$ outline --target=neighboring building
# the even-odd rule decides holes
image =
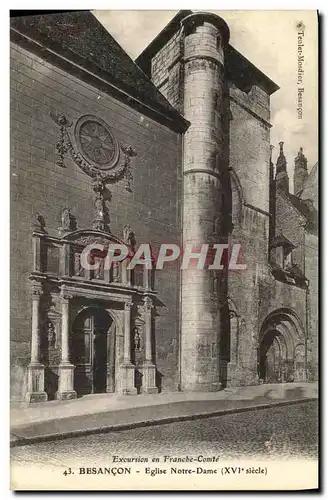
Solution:
[[[317,224],[316,171],[308,176],[305,156],[300,152],[295,161],[295,195],[290,194],[282,142],[275,175],[270,150],[270,96],[279,87],[229,44],[229,27],[215,14],[180,11],[134,62],[89,11],[11,19],[11,159],[12,163],[11,210],[11,390],[13,400],[67,399],[93,392],[145,393],[182,390],[215,391],[229,385],[246,385],[264,382],[311,380],[317,378],[317,270]],[[247,270],[226,272],[190,269],[180,272],[179,261],[165,266],[163,270],[126,270],[126,261],[118,268],[87,271],[81,267],[80,254],[89,242],[128,244],[132,250],[140,243],[150,243],[156,252],[161,243],[194,244],[196,248],[203,243],[239,243]]]

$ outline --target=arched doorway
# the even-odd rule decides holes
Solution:
[[[259,378],[266,383],[272,383],[285,382],[287,377],[287,363],[288,365],[287,346],[284,338],[277,330],[269,330],[264,336],[260,345],[259,364]]]
[[[297,315],[291,309],[283,308],[274,311],[268,315],[263,324],[259,335],[258,352],[258,373],[259,379],[266,383],[291,382],[306,381],[306,354],[305,331]]]
[[[96,307],[91,307],[83,310],[77,315],[73,323],[70,341],[71,358],[72,362],[75,366],[74,377],[74,390],[80,395],[97,393],[114,392],[115,358],[115,325],[113,319],[105,309]]]

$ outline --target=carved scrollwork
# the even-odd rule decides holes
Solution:
[[[87,235],[89,236],[82,236],[75,240],[74,243],[80,245],[98,244],[107,245],[109,244],[109,240],[103,237],[99,236]]]
[[[125,311],[131,311],[132,307],[133,307],[133,303],[131,299],[127,300],[124,304],[124,307]]]
[[[56,145],[56,148],[59,154],[60,158],[56,162],[59,167],[65,168],[66,166],[64,162],[64,155],[68,152],[68,148],[65,139],[65,133],[68,127],[72,126],[72,122],[67,119],[65,115],[58,113],[59,112],[50,111],[50,116],[54,121],[60,128],[60,139]]]
[[[41,285],[33,284],[31,289],[32,299],[39,299],[41,297],[42,293],[42,289]]]
[[[64,154],[69,153],[72,159],[81,169],[85,173],[94,179],[102,180],[103,184],[116,182],[126,177],[127,184],[126,189],[131,192],[131,182],[132,178],[131,167],[131,158],[137,154],[130,145],[120,145],[119,149],[123,155],[123,161],[119,162],[115,168],[111,167],[111,171],[101,170],[101,165],[100,167],[87,161],[75,148],[70,137],[68,129],[73,123],[64,116],[50,111],[50,115],[56,124],[60,126],[61,134],[60,140],[56,146],[60,156],[60,158],[57,163],[61,166],[64,166]],[[102,122],[99,118],[94,117],[95,122],[97,121]],[[98,126],[103,126],[101,122]]]
[[[238,318],[238,313],[237,315],[236,311],[232,310],[229,310],[229,317],[230,319],[237,318]]]
[[[66,287],[67,286],[62,286],[60,293],[60,298],[62,303],[64,302],[68,302],[69,300],[73,298],[73,296],[71,295]]]

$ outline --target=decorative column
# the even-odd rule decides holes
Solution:
[[[230,360],[227,365],[227,387],[237,386],[236,374],[238,359],[238,327],[239,329],[238,321],[238,317],[235,311],[229,310],[230,326]]]
[[[32,327],[31,350],[31,361],[28,367],[28,390],[26,397],[27,402],[38,402],[47,401],[47,395],[44,389],[44,365],[40,361],[40,300],[42,293],[42,288],[41,284],[37,282],[32,285]]]
[[[120,384],[120,390],[123,395],[133,395],[137,394],[137,389],[135,386],[135,365],[131,361],[131,311],[133,306],[132,301],[127,301],[124,305],[124,339],[123,362],[121,365]]]
[[[142,383],[142,387],[141,389],[143,393],[157,393],[158,389],[156,386],[156,367],[153,362],[152,347],[152,313],[154,306],[152,300],[148,295],[144,299],[144,306],[145,328],[145,360],[142,369],[143,374]]]
[[[62,288],[60,297],[61,301],[61,361],[59,367],[59,379],[58,390],[55,398],[63,400],[75,399],[77,395],[74,389],[74,365],[70,363],[69,350],[69,301],[72,297]]]

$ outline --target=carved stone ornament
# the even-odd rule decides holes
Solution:
[[[123,239],[124,243],[125,243],[133,248],[135,245],[136,244],[135,235],[131,228],[129,224],[126,224],[123,229]]]
[[[59,234],[62,235],[68,232],[75,231],[77,228],[76,219],[74,215],[72,214],[70,209],[66,207],[62,210],[61,217],[61,226],[59,229]]]
[[[42,294],[42,286],[38,283],[33,283],[31,289],[32,300],[39,300]]]
[[[229,310],[229,317],[230,319],[237,318],[238,318],[238,313],[237,315],[236,311],[232,310]]]
[[[49,320],[46,324],[46,333],[49,347],[54,348],[55,348],[56,344],[56,334],[54,324]]]
[[[80,118],[77,122],[75,128],[75,139],[81,154],[86,161],[95,165],[98,169],[105,170],[113,168],[117,162],[119,157],[119,147],[116,139],[107,124],[99,118],[88,115]]]
[[[119,145],[109,127],[104,121],[97,117],[90,115],[83,116],[76,122],[75,129],[75,142],[77,146],[76,150],[71,139],[68,129],[72,124],[65,116],[51,111],[50,115],[55,122],[60,128],[60,140],[56,146],[60,156],[57,165],[64,166],[64,155],[68,152],[72,159],[81,169],[85,173],[93,179],[93,189],[96,195],[95,202],[95,217],[93,223],[93,228],[100,231],[106,232],[110,232],[110,218],[106,202],[109,200],[111,192],[106,188],[106,183],[114,183],[124,178],[126,179],[126,190],[131,192],[131,183],[132,177],[130,160],[132,156],[136,155],[131,146],[127,146]],[[123,161],[120,161],[120,149],[123,154]]]
[[[145,298],[144,296],[144,307],[146,311],[150,311],[155,308],[154,307],[152,299],[150,297],[146,296]]]
[[[125,178],[127,182],[126,189],[131,192],[130,184],[132,179],[130,160],[136,154],[131,146],[119,145],[112,133],[109,127],[104,121],[97,117],[89,115],[81,117],[77,122],[75,128],[75,139],[78,151],[76,150],[72,142],[68,129],[73,123],[64,115],[51,111],[50,115],[54,121],[60,128],[61,137],[56,146],[60,156],[57,164],[64,167],[64,156],[67,152],[76,164],[90,177],[101,179],[104,185],[108,183],[113,183]],[[120,161],[120,152],[123,152],[123,161]]]
[[[74,241],[75,244],[82,245],[97,244],[108,245],[110,242],[110,240],[104,237],[91,235],[87,235],[89,236],[82,236],[75,240]]]
[[[133,303],[131,299],[127,300],[124,304],[124,307],[125,311],[131,311],[132,307],[133,307]]]
[[[134,348],[137,351],[139,351],[141,347],[141,339],[140,330],[139,326],[135,326],[133,330]]]
[[[40,214],[41,213],[36,212],[33,217],[32,228],[32,230],[37,231],[44,233],[46,232],[45,227],[46,226],[44,217]]]

